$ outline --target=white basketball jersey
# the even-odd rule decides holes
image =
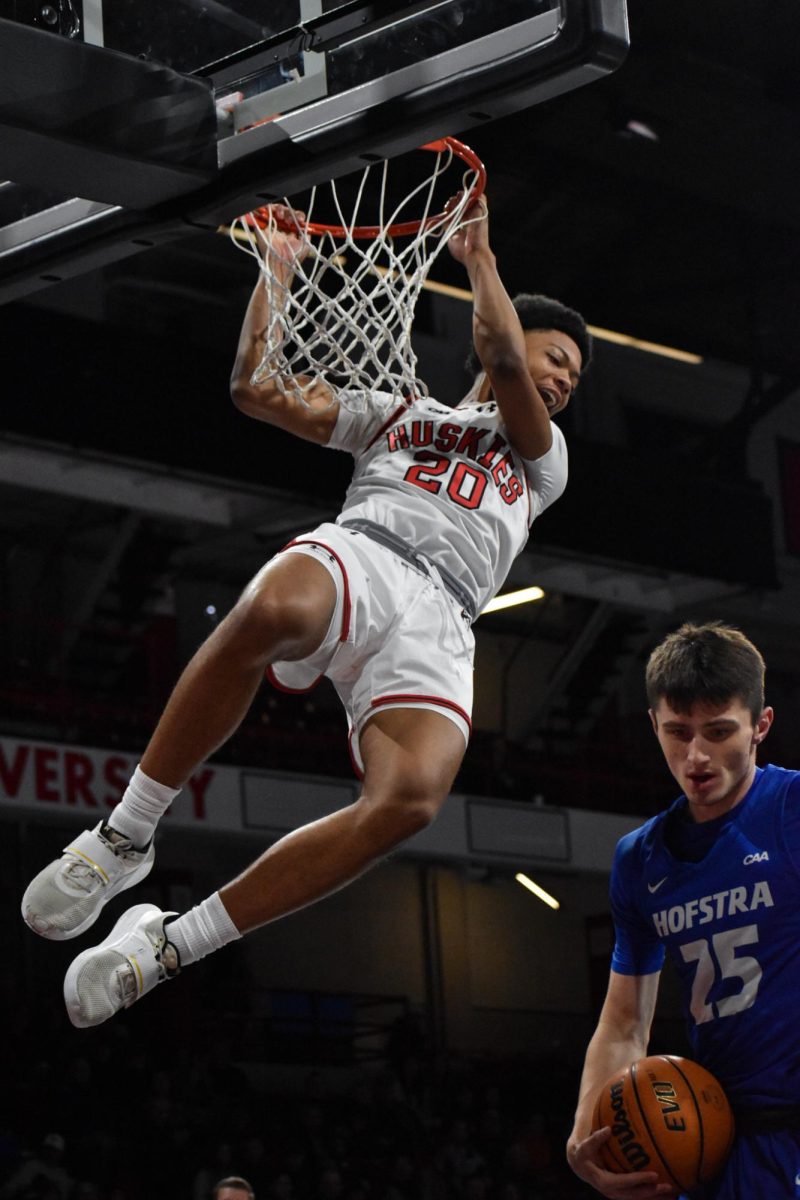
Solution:
[[[362,412],[341,404],[336,425],[328,445],[354,454],[355,470],[339,520],[367,519],[387,528],[456,577],[473,599],[478,613],[497,592],[526,542],[531,521],[562,494],[567,482],[567,454],[564,436],[555,424],[551,449],[537,461],[523,460],[510,446],[496,403],[463,403],[453,410],[427,397],[387,407],[387,395],[377,393],[364,401],[360,392]]]

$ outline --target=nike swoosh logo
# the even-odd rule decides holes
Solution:
[[[668,877],[665,877],[653,884],[648,883],[647,887],[651,895],[658,891],[661,886],[665,883]]]

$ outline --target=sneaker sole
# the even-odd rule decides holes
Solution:
[[[118,920],[107,937],[99,944],[84,951],[74,959],[65,976],[63,988],[65,1002],[70,1021],[75,1027],[86,1028],[103,1022],[91,1022],[83,1018],[76,985],[80,973],[85,963],[99,952],[110,949],[117,949],[128,933],[145,915],[162,913],[154,904],[139,904],[126,911]]]
[[[36,928],[28,914],[29,905],[27,899],[29,888],[23,896],[21,908],[22,917],[28,927],[39,936],[56,941],[65,941],[79,936],[93,925],[98,918],[105,904],[123,891],[141,882],[150,872],[154,864],[154,855],[151,855],[132,871],[120,877],[115,881],[107,885],[101,893],[101,899],[96,909],[78,926],[70,930],[55,928],[45,931]]]

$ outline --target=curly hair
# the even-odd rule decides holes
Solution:
[[[586,368],[591,360],[593,340],[582,315],[558,301],[544,295],[521,293],[513,298],[512,303],[521,323],[523,330],[545,330],[556,329],[566,334],[574,340],[580,351],[582,360],[582,370]],[[465,363],[467,371],[474,375],[481,369],[480,362],[473,346]]]

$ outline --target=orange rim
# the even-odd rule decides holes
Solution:
[[[477,177],[469,192],[467,207],[484,194],[486,183],[486,168],[472,149],[454,138],[446,136],[421,146],[421,150],[439,153],[449,150],[476,171]],[[416,234],[424,225],[428,227],[445,219],[447,215],[444,211],[426,219],[412,220],[395,224],[388,227],[360,225],[354,227],[349,232],[353,238],[366,240],[375,239],[382,235],[394,237]],[[291,233],[299,230],[312,236],[321,236],[329,234],[335,237],[345,237],[349,230],[341,225],[312,222],[283,222],[276,219],[274,224],[284,232]],[[246,215],[244,219],[249,223],[265,228],[270,222],[271,207],[267,204]]]

